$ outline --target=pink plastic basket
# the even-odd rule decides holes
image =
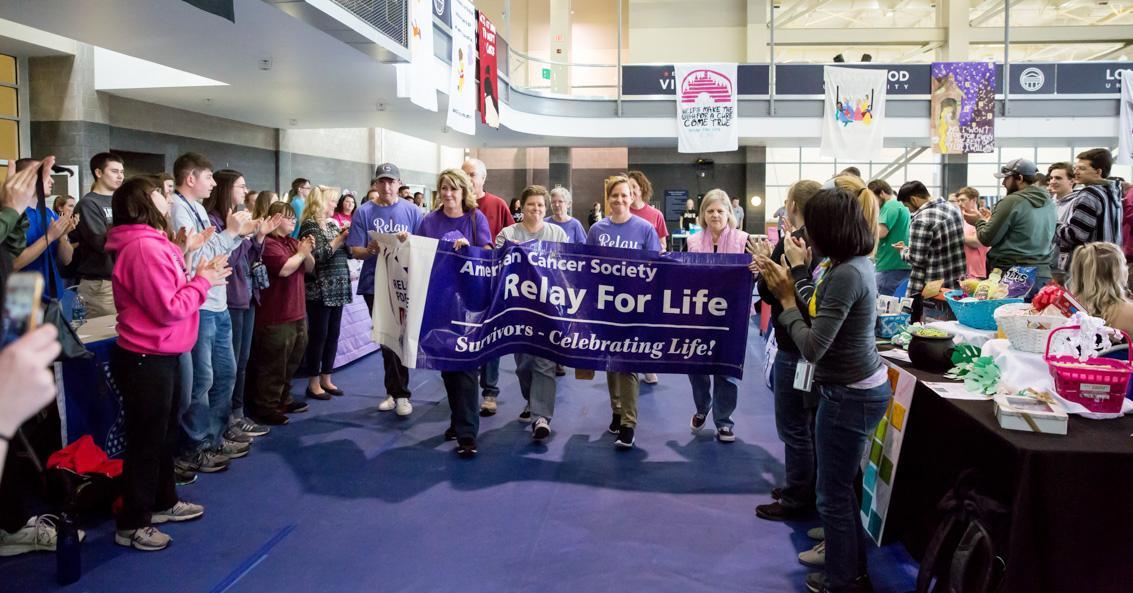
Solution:
[[[1063,331],[1077,330],[1080,326],[1066,326],[1055,329],[1050,334],[1044,356],[1055,384],[1055,390],[1064,399],[1080,404],[1092,412],[1105,413],[1115,413],[1121,410],[1133,369],[1133,349],[1128,352],[1128,361],[1123,361],[1106,358],[1090,358],[1085,362],[1093,368],[1070,366],[1081,364],[1077,358],[1072,356],[1050,356],[1050,349],[1055,335]],[[1129,334],[1122,331],[1127,342],[1131,343]]]

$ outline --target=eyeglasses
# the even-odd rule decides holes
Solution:
[[[290,214],[288,215],[284,215],[282,219],[287,220],[293,221],[297,219],[297,218],[294,214]]]

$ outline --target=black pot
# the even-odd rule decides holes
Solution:
[[[939,337],[919,336],[914,333],[909,345],[908,352],[911,363],[916,368],[927,372],[942,373],[946,372],[954,366],[951,359],[952,354],[955,347],[952,334]]]

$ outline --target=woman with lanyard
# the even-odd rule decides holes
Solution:
[[[785,485],[772,490],[773,503],[756,506],[756,516],[768,520],[788,520],[806,517],[813,513],[815,496],[814,412],[818,403],[817,393],[793,389],[793,382],[799,358],[799,350],[779,318],[784,309],[764,280],[759,278],[757,286],[761,299],[770,306],[776,350],[772,365],[772,379],[777,435],[784,445]],[[809,201],[823,187],[817,181],[801,180],[790,187],[784,207],[785,215],[780,227],[786,234],[773,248],[764,240],[752,244],[752,255],[768,257],[773,261],[779,261],[786,255],[796,287],[796,300],[808,303],[814,291],[813,279],[818,263],[817,258],[807,258],[807,237],[802,213]],[[753,272],[758,270],[753,260]]]
[[[704,230],[688,238],[688,251],[695,253],[720,253],[743,254],[748,240],[747,233],[735,229],[735,222],[727,193],[720,189],[712,189],[704,196],[696,222]],[[712,412],[718,441],[729,444],[735,440],[731,415],[736,406],[739,380],[725,375],[689,374],[696,410],[689,425],[694,435],[703,428],[710,408]]]
[[[815,392],[820,397],[816,416],[817,504],[825,534],[825,573],[810,573],[805,581],[809,591],[871,591],[866,562],[868,544],[862,525],[854,488],[855,479],[865,446],[887,408],[892,395],[886,370],[877,352],[874,335],[876,316],[876,278],[870,258],[877,240],[876,227],[869,224],[858,197],[852,191],[838,188],[820,190],[804,208],[805,221],[842,221],[838,224],[811,225],[807,231],[815,249],[827,257],[826,270],[808,304],[797,302],[796,287],[787,268],[764,256],[757,256],[758,266],[769,288],[785,309],[779,318],[804,358],[792,385],[798,390]],[[808,307],[811,320],[809,325],[798,308]]]
[[[633,200],[629,177],[616,176],[607,180],[606,193],[608,216],[592,225],[588,234],[587,244],[608,247],[639,250],[660,251],[661,247],[657,233],[649,222],[632,214],[629,208]],[[636,373],[607,371],[607,381],[612,411],[612,418],[608,431],[619,435],[614,445],[620,449],[630,449],[634,447],[637,418],[637,402],[639,391],[638,377]]]
[[[416,234],[453,243],[453,248],[458,251],[469,245],[492,249],[491,236],[487,219],[477,208],[471,180],[461,169],[447,169],[438,176],[437,193],[440,198],[438,207],[421,221]],[[458,371],[441,371],[451,411],[450,427],[444,433],[445,440],[457,440],[457,454],[465,459],[476,455],[478,451],[476,442],[479,426],[478,385],[478,371],[474,369]],[[403,232],[398,234],[399,239],[406,240],[408,233]]]

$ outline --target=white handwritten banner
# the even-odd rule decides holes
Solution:
[[[452,32],[451,67],[450,72],[448,114],[446,122],[449,128],[468,135],[474,135],[476,128],[475,113],[477,105],[476,66],[477,45],[475,37],[477,25],[475,9],[470,0],[453,0],[451,6]]]
[[[735,63],[718,64],[679,64],[675,66],[678,142],[678,150],[682,153],[700,153],[733,151],[738,149],[737,68]]]
[[[835,67],[828,66],[824,68],[825,88],[825,109],[820,152],[821,156],[850,161],[880,159],[884,140],[883,129],[888,82],[888,70]]]

